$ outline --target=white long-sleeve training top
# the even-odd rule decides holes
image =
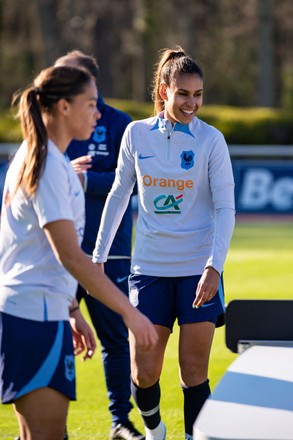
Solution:
[[[224,137],[218,130],[195,117],[190,124],[175,123],[173,127],[170,122],[161,115],[133,122],[127,128],[123,137],[116,172],[115,180],[106,202],[93,255],[93,262],[105,262],[113,239],[129,200],[136,180],[138,187],[138,216],[136,226],[136,236],[131,268],[134,273],[157,276],[178,276],[201,275],[207,266],[212,266],[221,274],[225,262],[235,222],[234,182],[229,152]]]

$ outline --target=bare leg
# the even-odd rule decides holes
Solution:
[[[185,324],[180,326],[179,349],[180,379],[183,386],[195,386],[200,384],[207,380],[208,374],[208,367],[215,326],[209,322],[203,322],[201,323]]]
[[[69,399],[61,393],[51,388],[41,388],[30,393],[16,400],[13,406],[19,424],[21,440],[63,440],[69,403]]]
[[[135,340],[132,334],[130,332],[130,337],[131,369],[132,381],[141,388],[147,388],[151,386],[159,380],[161,374],[165,350],[170,334],[170,330],[166,327],[158,325],[155,325],[159,338],[158,342],[155,347],[147,351],[136,351]]]

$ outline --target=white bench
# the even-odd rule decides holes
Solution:
[[[231,351],[240,353],[238,357],[230,366],[203,407],[194,425],[193,434],[195,440],[293,440],[293,300],[235,300],[228,305],[226,316],[226,345]]]
[[[245,350],[230,366],[210,397],[204,405],[195,423],[193,432],[194,440],[293,440],[293,347],[261,346],[255,345]]]

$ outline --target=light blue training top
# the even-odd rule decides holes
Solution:
[[[84,194],[79,180],[70,163],[60,151],[53,142],[49,141],[46,163],[35,195],[30,198],[19,188],[12,199],[11,204],[6,206],[5,199],[8,193],[12,194],[16,184],[17,175],[27,153],[27,143],[23,142],[11,164],[6,177],[3,196],[0,236],[0,311],[19,317],[40,321],[68,319],[68,309],[76,292],[77,282],[56,258],[44,232],[44,226],[50,222],[67,219],[74,222],[79,242],[81,242],[84,228]]]
[[[136,179],[138,188],[138,217],[136,225],[136,237],[132,261],[132,273],[156,276],[178,276],[201,275],[207,266],[212,266],[220,273],[222,272],[235,222],[234,182],[229,152],[224,137],[218,130],[195,117],[189,125],[177,123],[173,125],[162,115],[134,122],[127,126],[122,142],[115,180],[105,206],[93,256],[93,262],[103,262],[107,260],[108,252],[125,209]]]

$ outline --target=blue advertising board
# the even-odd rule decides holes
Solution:
[[[236,211],[238,213],[269,214],[293,214],[293,160],[287,160],[274,161],[270,160],[232,160],[233,169],[235,181],[235,189]]]
[[[293,214],[293,160],[284,160],[276,161],[263,159],[258,161],[256,160],[232,160],[232,163],[235,181],[235,193],[236,213],[259,214]],[[0,204],[2,197],[2,193],[5,175],[8,167],[8,161],[0,163]],[[135,203],[134,199],[134,208],[137,208]]]

